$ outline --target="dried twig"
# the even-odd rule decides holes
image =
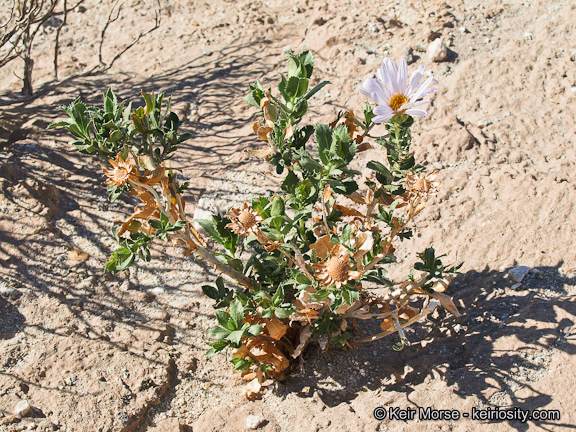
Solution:
[[[105,38],[106,32],[110,24],[118,20],[122,8],[125,2],[121,3],[116,12],[114,17],[114,11],[120,0],[117,0],[113,6],[107,21],[101,33],[101,38],[99,46],[99,65],[95,67],[90,71],[89,70],[88,75],[103,73],[109,70],[118,59],[127,51],[141,40],[141,38],[147,35],[160,27],[161,21],[161,7],[160,0],[157,0],[157,8],[155,12],[155,22],[154,26],[146,31],[140,33],[132,42],[127,45],[118,53],[114,57],[107,65],[103,60],[102,49]]]
[[[58,82],[58,62],[59,40],[60,34],[62,27],[66,24],[67,18],[67,0],[63,0],[63,19],[56,31],[54,51],[54,79]]]

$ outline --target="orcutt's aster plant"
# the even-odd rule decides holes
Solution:
[[[430,102],[429,100],[420,100],[428,94],[434,92],[436,88],[428,88],[430,84],[438,83],[431,77],[427,78],[424,82],[420,83],[426,68],[421,64],[408,80],[407,62],[401,59],[399,67],[393,60],[385,58],[377,73],[377,78],[366,79],[361,87],[356,90],[374,100],[377,105],[374,110],[373,123],[384,123],[396,115],[403,114],[419,117],[425,116],[427,112],[417,107]]]

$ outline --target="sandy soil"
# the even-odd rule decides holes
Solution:
[[[0,431],[243,431],[251,428],[264,431],[439,431],[573,430],[576,426],[574,391],[576,387],[576,256],[572,242],[576,233],[575,141],[576,135],[576,6],[571,1],[423,1],[371,2],[352,0],[163,2],[161,26],[121,57],[106,75],[78,77],[97,60],[98,37],[108,14],[109,1],[87,1],[85,12],[71,12],[61,38],[60,84],[52,83],[52,27],[38,38],[34,76],[38,97],[30,101],[18,96],[20,63],[3,68],[0,89],[0,211]],[[275,190],[279,181],[243,151],[259,146],[250,129],[255,112],[240,100],[255,78],[271,85],[284,66],[284,48],[311,49],[317,58],[315,77],[332,81],[311,102],[311,121],[331,121],[339,108],[359,109],[365,98],[354,90],[375,70],[385,56],[399,60],[407,47],[440,81],[428,115],[414,126],[415,156],[429,167],[441,169],[442,191],[417,219],[417,235],[398,252],[407,261],[392,268],[392,275],[402,276],[420,251],[432,243],[449,261],[465,263],[449,291],[464,314],[458,320],[440,311],[408,335],[414,344],[397,353],[391,349],[394,337],[350,351],[306,352],[304,366],[253,403],[242,399],[240,380],[223,357],[205,359],[204,333],[214,322],[213,308],[199,287],[216,276],[212,270],[180,257],[178,250],[157,245],[151,265],[139,265],[117,278],[103,273],[104,260],[115,247],[110,231],[112,221],[131,210],[130,202],[107,203],[101,163],[72,151],[66,135],[44,129],[63,114],[56,108],[80,96],[94,105],[109,85],[123,98],[136,99],[140,90],[168,92],[195,137],[184,145],[175,163],[193,183],[188,201],[209,209]],[[560,410],[561,420],[520,422],[375,420],[373,410],[379,406],[470,410],[485,407]],[[103,57],[108,59],[154,21],[154,1],[127,1],[119,20],[111,26]],[[433,63],[425,53],[430,42],[440,36],[450,46],[447,61]],[[519,285],[507,273],[520,264],[531,268]],[[12,417],[19,402],[26,400],[33,408],[23,419]],[[384,159],[376,149],[362,154],[363,160]]]

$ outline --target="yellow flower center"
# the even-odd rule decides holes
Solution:
[[[327,272],[330,277],[334,280],[340,282],[344,282],[348,280],[348,264],[341,258],[337,256],[333,256],[335,257],[330,258],[327,264]]]
[[[238,220],[244,227],[249,228],[256,224],[256,219],[255,215],[250,212],[245,210],[238,216]]]
[[[405,95],[401,94],[394,94],[390,99],[389,104],[395,113],[406,103],[410,102],[409,101]]]

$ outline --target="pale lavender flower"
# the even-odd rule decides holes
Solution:
[[[438,83],[431,77],[427,78],[424,82],[420,83],[426,68],[422,64],[413,73],[408,82],[407,75],[407,64],[405,60],[401,60],[399,66],[392,60],[385,58],[377,73],[377,78],[368,79],[363,83],[362,87],[357,89],[361,93],[374,100],[377,105],[374,110],[373,123],[384,123],[399,113],[419,117],[425,116],[427,112],[417,107],[430,102],[431,101],[421,99],[428,94],[435,92],[436,88],[428,88],[429,85]]]

